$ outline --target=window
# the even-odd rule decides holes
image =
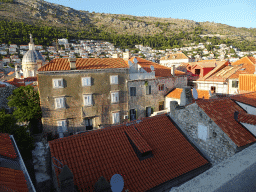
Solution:
[[[132,120],[136,120],[136,110],[135,109],[131,109],[130,112],[130,118],[131,122]]]
[[[115,92],[111,93],[111,103],[118,103],[119,101],[119,92]]]
[[[208,127],[207,127],[203,124],[202,123],[198,123],[198,138],[203,140],[206,141],[208,137]]]
[[[146,107],[146,117],[150,117],[152,113],[152,108],[150,107]]]
[[[149,86],[146,86],[146,94],[149,95],[151,94],[151,85],[147,85]]]
[[[200,69],[195,69],[195,73],[196,75],[200,75]]]
[[[110,84],[118,84],[118,75],[113,75],[115,76],[110,76]]]
[[[211,92],[214,93],[216,92],[216,87],[212,86],[211,87]]]
[[[89,119],[84,119],[85,124],[86,128],[86,130],[92,130],[93,128],[93,126],[92,119],[91,119],[87,118]]]
[[[63,79],[53,79],[53,88],[63,88]]]
[[[65,97],[61,97],[59,98],[55,98],[55,107],[56,109],[60,108],[64,108],[65,107],[64,98]]]
[[[232,81],[232,88],[238,88],[238,83],[240,82],[236,81]]]
[[[116,113],[112,113],[112,120],[113,124],[121,123],[120,122],[120,116],[119,112],[114,112]]]
[[[136,87],[130,87],[130,96],[136,96]]]
[[[164,90],[164,84],[160,84],[158,87],[160,92],[161,91]]]
[[[92,95],[84,95],[84,104],[85,106],[89,106],[92,105]]]
[[[62,133],[67,132],[67,124],[66,120],[60,120],[62,121],[57,121],[57,127],[58,125],[57,130],[59,134],[59,137],[62,138],[64,137],[64,134]]]
[[[164,110],[164,101],[160,101],[162,102],[159,102],[159,111]]]
[[[83,77],[82,80],[82,86],[91,86],[91,77]]]

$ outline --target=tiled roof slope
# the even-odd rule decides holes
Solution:
[[[180,98],[181,94],[183,89],[181,88],[176,88],[167,95],[166,96],[166,97],[171,98],[181,99]],[[210,99],[208,98],[210,98],[209,91],[205,90],[198,90],[197,88],[198,98]],[[193,95],[193,92],[191,89],[192,93]]]
[[[213,75],[221,70],[227,66],[228,66],[229,62],[228,61],[224,63],[219,65],[212,70],[203,77],[199,78],[198,81],[205,81],[206,80]]]
[[[256,91],[256,74],[240,74],[239,77],[239,89],[240,93],[242,91]]]
[[[124,181],[124,189],[135,192],[146,191],[163,183],[209,163],[205,158],[200,155],[177,129],[166,115],[160,115],[155,117],[145,118],[139,123],[134,125],[137,131],[133,139],[139,141],[135,145],[142,145],[141,151],[152,150],[153,157],[148,158],[140,161],[128,139],[125,132],[135,133],[134,127],[123,125],[103,129],[55,140],[49,142],[50,149],[52,158],[54,156],[68,166],[74,175],[74,183],[80,191],[93,191],[94,185],[102,175],[109,181],[114,174],[122,174]],[[55,168],[57,178],[61,171],[57,168]]]
[[[156,77],[168,77],[172,76],[171,73],[171,68],[167,67],[161,65],[147,60],[139,57],[133,57],[129,59],[133,64],[133,59],[136,58],[138,62],[137,62],[145,71],[150,72],[151,72],[150,65],[154,66],[155,74]],[[185,73],[181,71],[177,70],[175,70],[175,75],[185,75]]]
[[[238,121],[241,122],[249,124],[256,125],[256,116],[254,115],[249,114],[245,113],[239,113],[238,116]]]
[[[23,171],[19,170],[9,169],[11,168],[0,167],[0,191],[12,191],[27,192],[29,191],[28,188]]]
[[[256,141],[255,137],[245,128],[234,119],[234,115],[235,111],[241,112],[245,111],[241,108],[233,101],[229,98],[223,98],[221,99],[200,100],[196,102],[200,108],[202,108],[209,117],[223,130],[238,147],[244,146],[247,144],[252,143]]]
[[[166,56],[161,58],[160,60],[173,60],[184,59],[188,59],[188,57],[183,53],[177,53],[173,54],[169,54]]]
[[[250,105],[254,107],[256,107],[256,92],[250,92],[252,93],[248,93],[235,95],[230,96],[230,97],[232,100],[240,102],[246,104]]]
[[[225,61],[208,60],[204,60],[202,61],[190,63],[194,65],[193,66],[192,68],[193,68],[197,65],[201,66],[203,68],[209,68],[216,67],[225,63]]]
[[[5,81],[8,83],[17,87],[25,86],[24,79],[22,79],[12,78],[12,79]]]
[[[99,69],[116,68],[128,68],[128,65],[123,59],[119,58],[77,58],[76,61],[76,70],[77,70]],[[59,58],[61,59],[54,59],[47,64],[46,64],[37,71],[61,71],[70,70],[70,66],[69,59],[63,58]]]
[[[17,154],[16,153],[10,137],[9,134],[4,133],[0,133],[0,155],[2,155],[13,159],[17,158]]]
[[[176,88],[167,95],[166,96],[166,97],[171,98],[181,99],[180,98],[181,94],[183,90],[182,88]]]

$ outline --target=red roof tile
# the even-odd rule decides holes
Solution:
[[[10,134],[4,133],[0,133],[0,155],[7,156],[5,157],[13,158],[13,159],[17,158],[17,156],[13,145],[11,141],[11,139],[9,135]]]
[[[238,121],[241,122],[249,124],[256,125],[256,115],[246,114],[248,113],[242,113],[242,112],[238,114]]]
[[[11,168],[0,167],[0,191],[9,191],[13,190],[14,191],[27,192],[29,191],[28,188],[23,171],[19,170],[9,169]]]
[[[220,99],[198,100],[196,102],[200,108],[202,108],[209,117],[223,130],[238,147],[244,146],[245,145],[256,141],[255,137],[245,128],[241,125],[234,119],[234,115],[235,111],[241,112],[245,111],[241,108],[233,101],[229,98],[222,98]]]
[[[230,96],[231,99],[236,101],[241,102],[245,104],[252,105],[250,106],[256,107],[256,92],[252,92],[248,93],[235,95]]]
[[[169,93],[166,97],[171,98],[181,99],[180,98],[181,94],[183,90],[182,88],[175,88],[174,90]]]
[[[76,61],[76,70],[98,69],[115,68],[128,68],[128,65],[123,59],[119,58],[77,58]],[[70,66],[69,59],[63,58],[59,59],[55,59],[51,60],[48,64],[46,64],[37,71],[57,71],[70,70]]]
[[[135,128],[132,126],[121,125],[85,133],[51,141],[49,143],[51,155],[57,158],[63,162],[66,160],[66,164],[74,174],[74,182],[78,187],[79,190],[93,191],[95,183],[102,175],[109,181],[114,174],[118,173],[123,175],[124,181],[124,188],[136,192],[146,191],[154,187],[204,165],[209,162],[199,154],[196,150],[177,129],[165,114],[153,117],[142,119],[142,122],[135,124]],[[125,133],[131,136],[135,145],[139,146],[139,150],[144,151],[152,150],[153,157],[140,161],[133,149]],[[60,172],[56,167],[57,179]],[[77,169],[84,174],[75,173]]]

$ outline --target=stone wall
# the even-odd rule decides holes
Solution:
[[[225,159],[234,155],[236,151],[236,146],[234,142],[222,131],[220,127],[219,128],[196,103],[189,105],[184,108],[176,109],[170,113],[171,118],[175,120],[180,127],[184,134],[189,136],[200,148],[205,153],[210,157],[209,161],[214,165],[217,164]],[[198,123],[203,123],[208,129],[208,137],[206,141],[198,138]]]
[[[1,87],[0,90],[0,111],[3,108],[7,109],[9,108],[8,105],[8,100],[7,98],[12,95],[13,90],[17,88],[18,87],[12,86],[7,86],[5,87]]]

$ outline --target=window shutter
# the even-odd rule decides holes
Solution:
[[[118,84],[118,76],[115,76],[115,83]]]
[[[91,105],[92,105],[92,96],[90,94],[88,97],[88,104]]]
[[[117,91],[116,96],[116,102],[119,102],[119,93]]]
[[[149,94],[151,94],[151,86],[149,86]]]
[[[116,114],[117,123],[121,122],[120,121],[120,117],[119,112],[117,113]]]
[[[113,93],[111,93],[111,102],[113,103],[114,102],[114,98],[115,94]]]
[[[110,76],[110,84],[113,84],[113,76]]]
[[[65,132],[67,131],[67,121],[65,120],[63,121],[62,122],[62,131]]]
[[[91,86],[91,77],[89,77],[88,80],[88,86]]]

